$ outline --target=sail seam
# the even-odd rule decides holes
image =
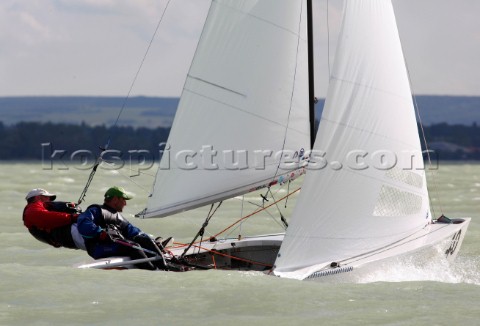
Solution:
[[[388,94],[400,99],[410,104],[412,99],[411,98],[411,97],[406,98],[403,96],[393,92],[379,88],[366,85],[361,83],[339,78],[332,75],[331,78],[332,81],[337,81],[341,83],[345,83],[359,87],[363,88],[377,91],[381,93]]]
[[[221,101],[218,100],[212,97],[204,95],[184,87],[184,91],[189,92],[196,95],[197,96],[210,100],[214,102],[219,103],[230,108],[238,111],[258,118],[282,127],[286,127],[288,126],[267,118],[253,113],[225,102]],[[303,131],[295,128],[289,128],[289,130],[293,130],[302,134],[308,134]]]
[[[414,149],[416,148],[416,146],[403,141],[400,139],[393,138],[386,135],[373,132],[373,131],[357,127],[344,122],[342,122],[324,117],[323,114],[321,120],[327,122],[341,126],[342,126],[346,128],[356,130],[363,133],[367,133],[376,136],[392,141],[406,145]]]
[[[264,19],[249,12],[244,11],[225,4],[221,3],[217,0],[212,0],[219,5],[228,8],[233,11],[238,12],[246,16],[251,17],[257,20],[285,31],[298,37],[300,37],[300,35],[294,31],[293,31],[275,23],[271,21]]]
[[[211,86],[227,91],[245,98],[247,98],[247,95],[236,91],[220,85],[214,83],[198,77],[193,76],[189,74],[188,73],[187,78],[193,79],[197,81],[202,82]]]
[[[384,184],[401,189],[401,190],[411,192],[421,196],[425,195],[422,189],[417,188],[407,184],[396,182],[392,179],[389,180],[378,177],[375,176],[362,173],[363,170],[345,169],[346,172],[352,173],[370,179],[378,181],[380,183]]]

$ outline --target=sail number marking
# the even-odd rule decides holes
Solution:
[[[461,230],[458,231],[458,232],[454,234],[452,238],[450,243],[450,247],[447,249],[445,253],[447,257],[454,254],[457,248],[461,234]]]

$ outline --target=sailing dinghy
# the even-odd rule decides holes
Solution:
[[[258,189],[285,182],[307,172],[286,233],[198,242],[169,248],[171,256],[201,267],[210,268],[264,271],[272,275],[303,280],[342,274],[349,274],[388,259],[416,254],[427,248],[437,247],[447,259],[455,259],[471,219],[432,219],[422,153],[410,86],[391,0],[349,0],[345,2],[343,23],[326,101],[314,148],[310,151],[309,109],[313,102],[312,79],[313,62],[309,54],[312,1],[246,0],[213,0],[184,88],[167,144],[168,154],[163,156],[146,209],[138,215],[145,218],[161,217],[215,203]],[[231,165],[231,157],[244,155],[246,164]],[[171,164],[171,157],[181,157],[182,166]]]

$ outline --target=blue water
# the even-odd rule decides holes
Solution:
[[[472,221],[458,257],[453,265],[440,260],[421,264],[405,261],[367,275],[357,283],[329,284],[282,279],[251,272],[206,271],[189,273],[153,272],[139,270],[123,271],[83,270],[73,267],[90,259],[83,251],[50,248],[32,238],[22,225],[21,216],[26,192],[35,187],[44,187],[58,194],[60,200],[76,201],[87,179],[89,171],[72,168],[68,170],[47,169],[39,163],[0,163],[2,222],[0,237],[0,325],[126,325],[130,324],[177,325],[203,324],[208,325],[363,325],[478,325],[480,314],[480,219],[478,214],[480,203],[480,165],[466,164],[441,164],[434,181],[429,178],[432,199],[437,215],[441,211],[449,217],[470,216]],[[101,169],[96,175],[83,207],[100,200],[105,190],[114,184],[123,186],[136,195],[125,209],[127,217],[144,231],[157,235],[174,235],[177,241],[189,241],[200,227],[206,215],[206,211],[190,212],[163,219],[139,220],[132,216],[143,208],[155,170],[131,179],[127,169],[118,171]],[[234,231],[233,235],[250,233],[281,232],[280,225],[266,214]],[[236,218],[238,202],[225,204],[225,218],[212,219],[211,234],[223,228]],[[253,202],[260,198],[252,194],[248,199]],[[287,210],[295,203],[293,198]]]

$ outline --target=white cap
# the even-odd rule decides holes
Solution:
[[[27,194],[25,199],[27,200],[33,197],[38,196],[45,196],[50,197],[51,201],[55,200],[56,196],[55,194],[50,193],[46,190],[41,188],[36,188],[34,189],[33,189]]]

